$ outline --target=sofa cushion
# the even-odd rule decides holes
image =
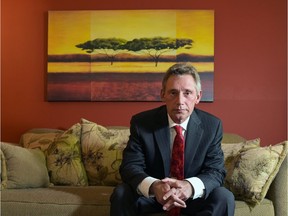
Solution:
[[[251,208],[251,206],[245,202],[244,201],[236,200],[235,201],[235,212],[234,216],[273,216],[275,215],[274,210],[274,205],[272,201],[265,198],[261,203],[261,204],[254,206],[256,207]]]
[[[88,120],[82,118],[81,122],[82,128],[81,140],[82,152],[82,157],[83,161],[88,177],[89,185],[109,185],[113,186],[121,182],[121,178],[119,172],[119,168],[122,161],[122,152],[126,145],[130,134],[129,129],[125,128],[115,128],[113,129],[104,127]]]
[[[80,138],[81,130],[81,126],[78,122],[60,135],[57,136],[54,140],[49,146],[47,150],[47,167],[49,172],[50,180],[53,184],[58,185],[66,185],[83,186],[87,186],[88,182],[86,172],[83,165],[81,157]]]
[[[49,179],[48,172],[46,166],[46,162],[44,153],[38,149],[28,149],[10,144],[2,142],[1,145],[1,149],[4,155],[6,164],[7,175],[7,179],[1,182],[1,189],[7,188],[11,189],[12,188],[28,188],[45,187],[49,186]]]
[[[247,140],[243,137],[237,134],[233,133],[228,133],[224,132],[223,134],[222,143],[238,143],[246,141]]]
[[[19,190],[13,189],[9,190],[5,190],[1,197],[1,213],[8,216],[13,215],[40,216],[47,216],[51,215],[56,216],[73,216],[71,215],[80,216],[102,216],[109,215],[110,205],[109,198],[114,188],[107,186],[91,186],[87,187],[65,186],[53,186],[49,188],[25,189]]]
[[[63,130],[54,129],[40,128],[36,128],[28,131],[23,134],[20,139],[20,145],[25,147],[26,148],[34,149],[35,148],[40,148],[44,153],[53,141],[54,143],[55,138],[63,133]]]
[[[232,168],[227,171],[227,175],[225,181],[225,186],[231,190],[237,199],[245,201],[249,203],[253,206],[260,203],[264,198],[269,188],[269,187],[277,173],[287,153],[287,141],[272,146],[252,148],[245,148],[241,149],[239,153],[232,159],[230,161]]]
[[[267,198],[273,201],[273,203],[275,211],[275,215],[279,216],[288,215],[288,164],[288,157],[287,154],[275,178],[270,186],[268,191],[266,197]]]
[[[71,186],[54,186],[56,187],[31,189],[15,190],[7,190],[2,194],[1,201],[1,213],[4,215],[27,215],[31,216],[48,215],[83,215],[88,216],[97,215],[102,216],[109,215],[110,205],[110,196],[114,188],[115,187],[103,186],[75,187]],[[274,211],[273,204],[270,200],[264,199],[261,204],[252,209],[244,201],[236,201],[235,216],[241,216],[245,215],[254,216],[274,216]],[[163,216],[167,215],[165,212],[157,214],[150,214],[156,216],[156,215]]]

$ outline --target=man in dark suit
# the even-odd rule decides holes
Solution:
[[[168,69],[162,81],[161,98],[166,105],[137,114],[132,117],[130,129],[131,135],[128,143],[123,153],[123,160],[120,169],[123,184],[116,187],[111,197],[110,216],[130,216],[167,211],[171,212],[177,208],[181,210],[181,214],[188,215],[194,215],[233,216],[235,204],[233,194],[222,186],[226,173],[224,166],[224,157],[221,149],[222,131],[222,123],[218,118],[194,107],[199,103],[202,95],[200,78],[194,67],[188,64],[176,64]],[[171,176],[170,161],[179,159],[171,159],[175,130],[172,128],[176,125],[180,125],[183,130],[184,142],[184,179],[176,179]]]

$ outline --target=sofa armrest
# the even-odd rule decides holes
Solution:
[[[274,205],[275,215],[276,216],[281,216],[288,215],[288,177],[287,179],[288,174],[287,172],[288,168],[288,164],[287,155],[283,162],[277,174],[270,187],[266,196],[266,197],[272,201]]]

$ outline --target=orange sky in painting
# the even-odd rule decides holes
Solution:
[[[194,54],[205,55],[214,55],[214,11],[210,10],[118,10],[108,11],[110,10],[104,10],[100,11],[49,11],[48,36],[48,54],[63,54],[86,53],[74,45],[98,38],[102,38],[115,37],[130,40],[135,38],[148,37],[154,37],[158,36],[176,38],[189,38],[194,41],[192,49],[184,51]]]

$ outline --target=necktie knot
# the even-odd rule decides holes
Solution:
[[[182,135],[182,127],[179,125],[175,125],[174,128],[176,132],[178,135]]]

